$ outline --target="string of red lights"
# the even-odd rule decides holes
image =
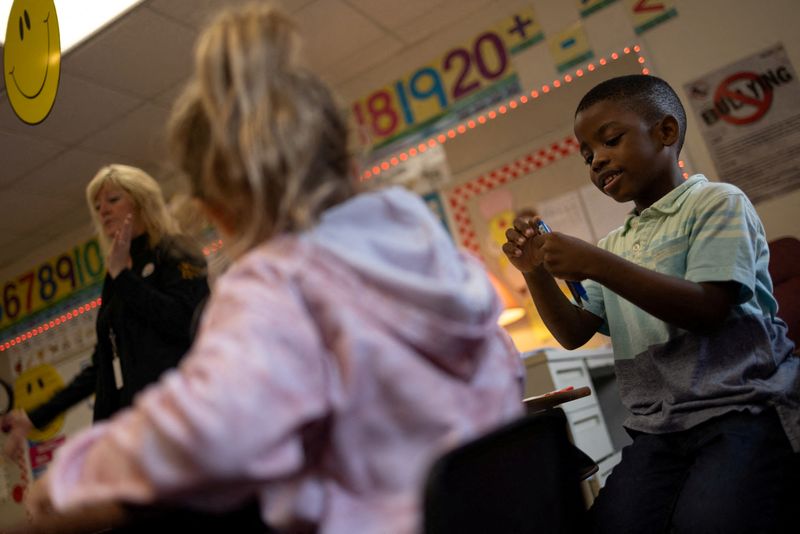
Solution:
[[[360,177],[362,181],[368,180],[391,168],[436,146],[465,133],[515,109],[559,88],[565,83],[570,83],[576,78],[582,78],[587,72],[593,72],[599,67],[607,65],[610,61],[602,56],[595,62],[589,63],[583,68],[578,68],[571,74],[566,74],[562,77],[518,97],[513,98],[506,103],[466,121],[447,131],[431,137],[427,141],[398,154],[392,156],[362,173]],[[46,322],[0,344],[0,353],[25,342],[82,314],[101,305],[101,298],[97,298],[54,319]],[[638,63],[642,65],[642,73],[646,75],[650,73],[649,68],[645,66],[646,60],[641,54],[641,46],[635,45],[623,48],[622,53],[614,52],[609,55],[611,61],[617,60],[624,55],[634,53],[638,55]],[[203,254],[208,256],[222,248],[223,244],[222,239],[203,247]]]
[[[610,61],[602,56],[596,63],[590,63],[583,68],[579,68],[572,74],[565,74],[562,78],[553,80],[552,84],[544,84],[538,89],[534,89],[529,93],[513,98],[506,103],[466,121],[448,130],[432,137],[416,146],[392,156],[364,171],[360,176],[360,181],[365,181],[422,153],[457,136],[465,133],[529,102],[551,92],[552,88],[558,89],[565,83],[570,83],[576,78],[583,77],[586,73],[595,71],[598,67],[607,65]],[[646,75],[650,73],[649,68],[645,67],[646,59],[640,54],[641,48],[638,44],[631,47],[626,47],[622,50],[622,54],[614,52],[609,55],[611,61],[617,60],[624,55],[634,53],[638,55],[638,63],[642,65],[642,73]]]

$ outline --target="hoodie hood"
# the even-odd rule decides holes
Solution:
[[[369,292],[374,292],[383,297],[368,311],[397,336],[416,347],[423,355],[450,372],[463,377],[471,376],[478,365],[477,355],[487,335],[497,330],[496,320],[500,312],[500,304],[482,265],[474,258],[458,250],[440,222],[418,196],[402,188],[394,187],[374,192],[363,193],[344,203],[326,211],[319,224],[303,236],[305,241],[331,254],[358,274]]]

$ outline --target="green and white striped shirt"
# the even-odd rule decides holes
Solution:
[[[638,215],[630,214],[623,225],[600,241],[599,246],[645,268],[695,282],[737,282],[740,288],[736,304],[723,327],[709,334],[696,334],[669,324],[653,316],[594,281],[587,280],[585,284],[589,299],[586,309],[604,320],[600,331],[610,335],[615,353],[617,379],[622,400],[631,413],[625,424],[631,429],[653,433],[680,431],[732,410],[747,410],[757,413],[769,406],[775,406],[794,449],[800,452],[800,358],[792,357],[793,344],[786,337],[786,324],[776,316],[777,308],[768,271],[769,251],[763,226],[752,205],[743,192],[731,184],[709,182],[703,175],[694,175]]]

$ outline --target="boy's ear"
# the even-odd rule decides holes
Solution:
[[[659,123],[657,127],[657,133],[661,142],[666,146],[671,146],[679,140],[680,134],[680,128],[677,119],[671,115],[666,115]]]

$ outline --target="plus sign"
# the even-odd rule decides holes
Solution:
[[[526,35],[526,27],[534,22],[533,19],[523,19],[518,15],[514,15],[514,25],[508,29],[508,34],[519,33],[522,39],[525,39]]]

